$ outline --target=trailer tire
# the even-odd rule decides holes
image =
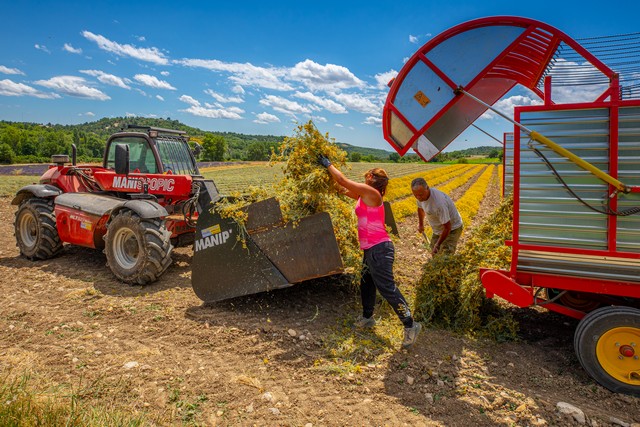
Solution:
[[[112,218],[107,228],[107,232],[104,237],[105,243],[105,252],[107,259],[107,265],[118,279],[126,283],[134,285],[145,285],[156,281],[164,272],[172,262],[171,255],[173,247],[170,241],[171,234],[166,228],[165,221],[158,218],[142,218],[132,211],[127,210],[121,212]]]
[[[62,243],[57,231],[53,199],[48,199],[36,197],[32,197],[27,199],[22,200],[16,213],[14,226],[15,230],[16,243],[22,255],[31,260],[45,260],[56,256],[62,249]]]
[[[640,310],[623,306],[609,306],[595,310],[583,318],[576,329],[574,337],[574,347],[578,358],[582,366],[595,381],[611,391],[628,394],[640,397]]]

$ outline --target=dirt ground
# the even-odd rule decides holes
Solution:
[[[67,247],[61,256],[42,262],[31,262],[18,255],[13,234],[13,207],[6,197],[0,200],[0,341],[0,373],[32,372],[43,384],[68,385],[87,401],[123,408],[133,414],[142,414],[158,425],[202,424],[207,425],[375,426],[466,425],[572,425],[576,422],[556,412],[556,404],[562,400],[583,409],[589,425],[611,425],[611,416],[627,423],[640,422],[640,399],[612,393],[594,383],[580,367],[571,345],[576,321],[551,313],[530,309],[513,309],[521,324],[520,341],[502,344],[457,335],[427,326],[411,351],[391,351],[357,370],[343,371],[327,368],[326,339],[348,319],[358,314],[358,293],[329,279],[306,283],[267,294],[253,295],[205,307],[190,288],[191,249],[177,249],[172,266],[159,282],[147,287],[130,287],[116,281],[105,266],[104,254],[88,249]],[[400,225],[402,240],[397,243],[396,273],[400,288],[409,293],[427,257],[421,238],[415,232],[416,220],[410,217]],[[485,218],[499,202],[498,186],[494,182],[475,222]],[[464,188],[453,194],[456,199]]]

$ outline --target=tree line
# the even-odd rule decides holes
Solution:
[[[268,135],[249,135],[227,132],[208,132],[186,126],[176,120],[137,118],[133,121],[122,118],[105,118],[97,121],[78,125],[58,125],[0,121],[0,163],[6,164],[21,163],[48,163],[54,154],[71,154],[73,143],[77,148],[78,162],[101,162],[108,137],[124,127],[125,123],[143,126],[153,126],[187,131],[191,138],[190,144],[193,148],[197,142],[202,148],[197,160],[204,161],[222,161],[229,160],[262,161],[269,160],[273,151],[277,149],[283,137]],[[354,162],[380,162],[417,161],[417,157],[406,156],[402,159],[395,153],[388,154],[382,150],[362,149],[363,153],[356,150],[360,147],[341,144],[349,153],[349,159]]]

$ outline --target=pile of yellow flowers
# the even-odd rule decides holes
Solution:
[[[442,327],[465,333],[474,332],[491,337],[500,341],[514,339],[517,333],[518,325],[511,315],[493,301],[486,298],[479,277],[479,267],[505,269],[509,267],[511,258],[511,248],[504,245],[505,240],[512,238],[512,199],[506,199],[484,224],[474,230],[462,248],[455,255],[438,255],[425,265],[422,275],[417,285],[415,314],[417,319]]]
[[[340,193],[339,188],[325,168],[318,164],[318,155],[322,154],[329,158],[333,165],[342,170],[346,168],[347,153],[338,147],[327,134],[322,135],[311,121],[310,121],[297,127],[293,136],[285,138],[271,160],[272,164],[283,162],[283,179],[274,185],[286,221],[295,221],[318,212],[326,212],[330,214],[334,231],[346,272],[354,273],[353,281],[359,280],[359,273],[362,260],[357,233],[357,220],[355,216],[353,201]]]

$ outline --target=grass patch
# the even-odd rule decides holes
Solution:
[[[101,387],[96,382],[89,386],[75,390],[67,390],[61,386],[51,390],[41,390],[36,388],[36,383],[41,387],[42,381],[31,378],[31,374],[25,373],[17,377],[13,377],[5,373],[0,379],[0,424],[4,426],[20,427],[25,426],[67,426],[71,427],[92,426],[140,426],[154,424],[139,416],[132,416],[129,410],[119,409],[99,404],[92,400],[97,397],[96,393],[100,394]]]
[[[38,183],[40,177],[33,176],[11,175],[0,175],[0,196],[14,196],[20,188],[31,184]]]

